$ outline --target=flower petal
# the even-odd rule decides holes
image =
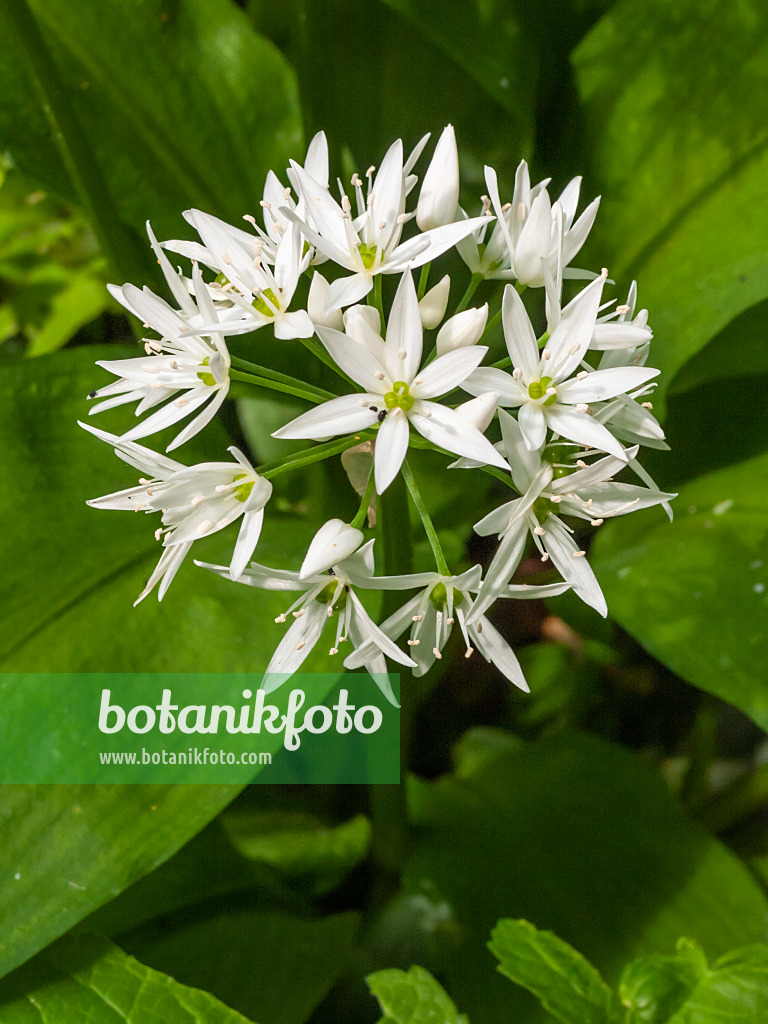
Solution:
[[[376,492],[381,495],[399,472],[408,449],[409,433],[408,417],[397,407],[387,415],[380,428],[376,440],[374,455]]]
[[[568,406],[556,405],[546,410],[546,419],[551,429],[566,438],[588,447],[592,447],[611,454],[626,462],[627,458],[623,446],[607,428],[586,412],[582,413]]]
[[[368,406],[380,401],[380,396],[372,394],[368,395],[352,394],[331,400],[301,415],[273,433],[272,437],[295,439],[301,438],[318,439],[361,430],[373,425],[377,419],[377,412],[373,412]],[[361,404],[363,399],[367,400],[367,404]]]
[[[575,557],[576,549],[571,535],[555,516],[549,515],[544,524],[545,532],[542,541],[554,564],[566,582],[570,583],[575,593],[586,603],[595,609],[603,617],[607,617],[607,605],[598,582],[585,557],[581,556]]]
[[[526,447],[531,451],[536,451],[543,447],[546,439],[547,421],[541,406],[527,403],[521,406],[518,416],[518,421]]]
[[[558,387],[558,397],[560,401],[572,404],[604,401],[641,385],[659,375],[659,370],[643,367],[632,366],[593,371],[582,381],[573,378]]]
[[[402,277],[393,301],[387,324],[386,353],[386,364],[392,380],[402,380],[410,384],[417,372],[421,361],[422,353],[423,332],[416,291],[410,271],[406,271]]]
[[[474,345],[470,347],[461,348],[448,352],[438,358],[419,372],[418,376],[411,386],[411,392],[416,399],[430,399],[446,394],[462,384],[484,357],[488,349],[482,346]]]
[[[491,465],[508,470],[509,466],[486,437],[454,411],[432,402],[419,402],[410,416],[414,428],[426,438],[442,448],[458,455],[467,457],[485,465]],[[430,416],[425,416],[423,412],[428,412]]]

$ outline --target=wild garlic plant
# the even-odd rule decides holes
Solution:
[[[604,616],[606,599],[568,520],[599,526],[610,517],[670,502],[638,462],[641,446],[666,447],[648,397],[658,371],[646,366],[652,334],[632,283],[626,304],[607,297],[608,273],[572,268],[599,211],[597,198],[578,216],[580,178],[573,179],[554,202],[544,181],[532,186],[525,161],[517,168],[512,196],[501,196],[495,170],[485,167],[486,190],[473,217],[459,205],[459,162],[454,132],[448,125],[438,142],[419,188],[415,169],[429,136],[406,157],[401,141],[393,142],[379,166],[331,186],[325,134],[314,137],[302,165],[292,161],[285,184],[271,171],[264,186],[261,224],[249,214],[240,228],[195,209],[183,214],[200,240],[149,240],[168,284],[171,301],[127,283],[110,291],[152,334],[144,340],[144,356],[99,363],[118,379],[94,393],[91,413],[134,402],[138,423],[118,436],[86,426],[142,475],[134,487],[90,501],[91,506],[158,513],[162,557],[137,603],[156,588],[161,600],[194,542],[239,521],[239,533],[229,566],[195,563],[233,581],[295,597],[276,621],[285,630],[265,671],[264,687],[273,690],[299,668],[322,636],[347,669],[366,667],[383,688],[388,659],[421,675],[440,659],[451,631],[460,630],[468,659],[476,652],[523,690],[528,689],[515,653],[487,617],[495,602],[558,595],[569,588]],[[306,439],[308,448],[265,466],[254,465],[234,447],[231,460],[187,466],[136,442],[169,427],[181,427],[167,450],[178,449],[218,414],[233,379],[300,398],[309,408],[273,433],[277,439]],[[321,525],[290,571],[253,562],[275,477],[347,453],[344,463],[362,500],[350,523],[335,517]],[[508,499],[473,524],[476,533],[499,538],[488,568],[449,566],[426,500],[407,457],[411,447],[438,452],[450,473],[491,474],[509,490]],[[401,476],[431,547],[435,567],[421,573],[376,574],[376,536],[366,538],[374,503]],[[231,355],[226,339],[249,333],[256,354],[262,329],[286,345],[303,345],[339,377],[335,392]],[[469,281],[453,312],[447,314],[454,283],[446,273],[429,288],[434,262],[455,247],[469,271]],[[376,624],[359,596],[369,590],[404,592],[400,609]],[[555,581],[536,586],[511,582],[529,544]],[[470,304],[483,281],[505,282],[499,309]],[[500,321],[508,355],[489,364],[487,340]],[[538,301],[546,331],[538,337],[528,312]],[[564,305],[562,289],[567,278],[585,283]],[[304,309],[294,301],[303,275],[311,278]],[[383,276],[394,277],[391,303],[385,303]],[[185,261],[175,269],[168,253]]]

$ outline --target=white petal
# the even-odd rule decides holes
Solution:
[[[409,438],[409,426],[407,417],[399,408],[390,412],[382,423],[377,436],[374,453],[376,492],[381,495],[399,472],[407,451]]]
[[[279,315],[274,319],[274,329],[275,337],[280,340],[291,340],[299,338],[310,338],[314,333],[314,326],[307,312],[303,310],[299,310]]]
[[[546,439],[547,421],[541,406],[528,403],[521,406],[518,416],[518,422],[527,448],[531,451],[535,451],[543,447]]]
[[[533,286],[543,285],[540,260],[548,255],[552,228],[552,220],[550,199],[546,190],[542,190],[532,202],[531,210],[515,247],[514,266],[519,282]]]
[[[430,413],[430,417],[414,412],[409,416],[415,429],[430,441],[452,453],[472,459],[483,464],[496,466],[503,469],[510,469],[506,462],[487,438],[452,410],[432,402],[421,402],[416,408]]]
[[[383,393],[387,384],[376,374],[381,374],[384,369],[382,363],[371,353],[369,348],[361,344],[355,339],[329,328],[317,327],[317,333],[326,349],[338,366],[359,385],[372,394]],[[380,355],[384,357],[384,347],[380,344]]]
[[[343,319],[339,308],[329,309],[327,301],[329,286],[328,282],[320,272],[315,271],[310,284],[307,306],[307,312],[312,322],[317,326],[327,327],[341,331],[343,327]]]
[[[410,270],[403,274],[392,305],[387,324],[386,353],[386,364],[393,380],[403,380],[409,383],[413,380],[421,362],[423,334],[416,291]]]
[[[423,180],[416,212],[416,220],[420,230],[425,231],[454,221],[459,197],[459,162],[454,130],[449,124],[441,135]]]
[[[500,409],[499,418],[507,459],[511,468],[513,481],[520,493],[524,494],[541,467],[542,461],[539,452],[530,450],[526,444],[520,425],[510,414]]]
[[[467,616],[467,625],[473,625],[504,591],[521,560],[528,534],[527,524],[524,518],[505,534],[491,562],[472,608]]]
[[[611,454],[624,461],[626,457],[623,446],[614,437],[608,429],[587,413],[580,413],[569,407],[556,404],[546,410],[546,419],[551,429],[566,438],[588,447],[592,447]]]
[[[416,379],[421,383],[412,382],[411,389],[413,396],[420,399],[431,399],[450,392],[463,383],[472,371],[476,369],[488,350],[482,346],[472,346],[468,348],[460,348],[440,356],[421,371]]]
[[[456,407],[455,412],[471,425],[483,433],[491,423],[498,409],[500,395],[496,392],[488,392]]]
[[[330,284],[326,300],[326,315],[338,309],[358,302],[372,290],[373,283],[371,278],[360,274],[356,274],[350,277],[338,279]]]
[[[553,563],[565,580],[570,583],[574,591],[586,603],[597,610],[603,617],[607,617],[607,605],[597,580],[585,557],[573,557],[576,549],[573,539],[560,521],[550,514],[545,523],[546,533],[542,539],[545,547],[551,558]]]
[[[391,265],[393,270],[407,266],[417,268],[435,259],[477,228],[487,223],[487,217],[477,217],[432,229],[401,244],[390,254],[387,262]]]
[[[334,399],[304,413],[273,433],[272,437],[293,439],[304,438],[317,439],[365,429],[373,425],[377,419],[377,413],[372,411],[368,406],[380,401],[380,396],[372,394],[368,395],[353,394]],[[361,399],[368,399],[369,403],[365,407],[361,405]]]
[[[372,215],[377,226],[376,237],[377,244],[384,252],[388,249],[393,239],[400,234],[401,227],[397,222],[398,216],[404,212],[405,206],[402,141],[396,140],[390,147],[383,159],[373,184],[373,206]],[[384,228],[378,227],[382,223],[386,224]]]
[[[561,381],[569,377],[580,364],[593,336],[596,319],[598,313],[605,277],[601,275],[579,293],[562,312],[560,322],[547,343],[546,348],[551,355],[548,364],[542,361],[541,365],[547,367],[541,371],[557,381]]]
[[[523,379],[528,383],[538,378],[539,352],[536,336],[521,297],[513,286],[507,285],[504,291],[502,313],[504,336],[513,367],[522,369]]]
[[[492,367],[480,367],[471,374],[461,385],[462,389],[476,396],[490,392],[497,392],[500,396],[499,405],[509,407],[518,407],[526,400],[527,394],[525,390],[508,372]]]
[[[304,607],[304,614],[295,620],[282,638],[267,667],[262,685],[266,692],[271,692],[283,684],[300,666],[311,652],[321,635],[327,619],[326,606],[318,601],[309,601]]]
[[[230,565],[230,576],[234,581],[241,575],[252,555],[260,535],[264,516],[263,509],[253,512],[245,512]]]
[[[659,370],[635,366],[592,371],[585,380],[571,379],[558,387],[558,399],[569,404],[586,403],[603,401],[642,385],[659,374]]]
[[[519,663],[512,649],[486,617],[482,616],[477,621],[477,625],[472,631],[471,635],[477,649],[486,660],[492,664],[512,683],[525,692],[529,692],[529,688]]]

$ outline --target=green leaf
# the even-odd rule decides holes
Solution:
[[[657,340],[649,362],[662,370],[661,391],[671,383],[673,373],[734,317],[768,295],[768,205],[764,202],[768,160],[768,130],[762,104],[768,64],[768,8],[759,0],[730,4],[715,0],[683,0],[672,5],[661,0],[623,0],[612,7],[575,51],[574,59],[586,112],[586,129],[594,147],[594,163],[605,198],[599,217],[592,249],[621,282],[637,277],[641,304],[649,308]]]
[[[621,1021],[620,1011],[613,992],[606,986],[597,970],[575,949],[550,932],[538,930],[526,920],[500,920],[493,932],[489,948],[499,961],[498,970],[508,978],[532,992],[550,1013],[565,1024],[604,1024]]]
[[[124,221],[140,230],[150,217],[160,238],[179,231],[181,210],[192,205],[237,220],[253,210],[270,167],[281,173],[289,156],[300,156],[301,126],[294,75],[275,47],[254,32],[246,17],[231,0],[180,0],[170,5],[160,0],[86,0],[73,6],[64,0],[33,0],[31,5],[62,74],[73,103]],[[30,86],[27,71],[17,54],[8,48],[0,72],[0,118],[4,126],[3,142],[23,170],[37,182],[71,201],[77,201]]]
[[[700,947],[688,939],[680,939],[677,946],[677,954],[673,956],[654,954],[639,958],[628,965],[622,973],[619,985],[619,994],[624,1005],[632,1010],[631,1024],[665,1024],[687,999],[707,970],[707,962]]]
[[[169,930],[167,922],[161,924],[157,938],[138,936],[127,940],[128,950],[153,967],[170,974],[181,982],[202,987],[262,1024],[304,1024],[348,963],[359,926],[359,916],[354,913],[337,914],[312,921],[277,911],[245,910],[237,908],[207,920],[187,922],[182,919],[178,926]]]
[[[39,331],[33,334],[27,355],[34,356],[54,351],[64,346],[79,328],[93,320],[111,304],[102,280],[86,272],[72,277],[68,284],[54,297],[49,314]]]
[[[433,783],[411,783],[411,805],[418,839],[405,871],[408,888],[449,903],[461,941],[440,966],[441,977],[457,1003],[472,1009],[473,1024],[490,1024],[531,1010],[530,997],[489,974],[485,940],[499,917],[523,917],[578,948],[612,985],[628,959],[645,953],[671,952],[679,935],[688,933],[713,957],[763,937],[766,903],[756,883],[736,857],[687,819],[653,767],[630,752],[587,735],[557,735],[480,764],[473,776],[445,777]]]
[[[370,843],[371,824],[364,815],[357,815],[349,820],[332,826],[314,815],[296,811],[277,810],[265,811],[234,808],[221,820],[234,846],[244,857],[272,867],[287,879],[295,879],[310,885],[318,893],[330,891],[337,886],[347,873],[366,857]]]
[[[768,657],[768,633],[765,628],[765,615],[768,604],[768,561],[765,557],[765,541],[768,530],[765,509],[768,498],[768,455],[707,475],[685,486],[675,503],[676,517],[671,526],[657,511],[641,512],[610,524],[597,537],[591,559],[606,595],[611,614],[652,654],[690,682],[738,706],[764,728],[768,728],[768,694],[763,667]]]
[[[525,33],[507,4],[494,0],[484,3],[459,0],[402,0],[384,0],[388,5],[409,20],[429,39],[453,59],[464,72],[476,80],[490,97],[512,117],[510,130],[515,136],[518,149],[524,153],[530,145],[533,127],[532,118],[536,78],[537,56],[530,34]]]
[[[383,970],[370,975],[366,979],[370,991],[378,1000],[385,1016],[379,1024],[452,1024],[468,1024],[468,1018],[458,1012],[450,997],[428,971],[421,967],[415,966],[406,972],[395,969]]]
[[[223,1024],[249,1024],[245,1018],[205,992],[179,984],[172,978],[150,969],[104,940],[93,936],[64,939],[6,982],[0,990],[0,1024],[89,1024],[97,1021],[101,1024]]]
[[[0,793],[0,814],[5,836],[0,855],[0,920],[4,921],[0,941],[0,976],[4,975],[169,857],[237,795],[241,786],[83,786],[5,786]]]
[[[680,1010],[668,1020],[667,1024],[719,1024],[726,1021],[730,1024],[762,1024],[768,1017],[768,946],[756,945],[730,953],[714,963]]]

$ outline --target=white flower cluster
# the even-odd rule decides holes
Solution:
[[[89,428],[142,474],[138,486],[91,501],[92,506],[161,513],[162,556],[139,601],[157,585],[161,599],[194,541],[242,520],[230,566],[200,565],[257,589],[297,592],[296,600],[276,621],[291,622],[266,669],[264,686],[272,690],[300,667],[329,624],[334,621],[331,655],[346,647],[345,668],[367,668],[394,702],[386,681],[386,658],[424,674],[439,657],[457,622],[470,657],[476,650],[521,689],[528,689],[515,654],[485,615],[497,598],[528,599],[559,594],[570,588],[604,616],[606,600],[567,519],[582,519],[597,527],[610,516],[669,502],[636,460],[640,446],[667,447],[646,397],[658,372],[645,366],[652,334],[645,309],[635,313],[635,284],[623,306],[602,299],[608,275],[570,268],[595,222],[597,199],[577,219],[580,179],[573,179],[554,203],[544,181],[532,187],[525,161],[517,169],[511,202],[502,204],[495,170],[487,167],[481,214],[471,219],[459,204],[459,162],[453,128],[443,131],[410,213],[407,200],[417,184],[414,168],[429,136],[406,158],[400,140],[391,145],[380,166],[352,176],[350,194],[339,180],[339,201],[331,193],[326,137],[315,136],[302,166],[292,161],[286,188],[271,171],[262,194],[263,224],[247,215],[247,231],[196,210],[184,214],[201,241],[150,241],[174,302],[128,284],[110,291],[158,337],[144,340],[145,356],[99,363],[119,379],[89,396],[100,399],[91,413],[135,401],[138,423],[119,437]],[[167,450],[178,448],[213,419],[234,379],[303,398],[313,407],[276,431],[273,437],[323,442],[258,471],[238,449],[230,448],[235,461],[185,466],[140,445],[135,440],[187,421]],[[335,518],[320,526],[297,572],[251,563],[275,475],[340,454],[363,501],[351,524]],[[474,524],[478,535],[498,535],[499,544],[484,576],[480,565],[452,575],[406,455],[411,446],[459,456],[448,468],[471,473],[491,472],[517,495]],[[373,521],[373,502],[401,473],[433,550],[435,571],[395,576],[375,576],[373,539],[366,540],[363,525]],[[232,356],[224,339],[264,329],[288,344],[303,344],[338,373],[342,395]],[[455,247],[472,276],[452,316],[445,320],[452,282],[447,274],[427,292],[431,262]],[[511,584],[529,538],[561,580],[543,587]],[[372,589],[417,592],[379,626],[372,620],[357,592]],[[488,305],[468,305],[485,280],[506,282],[500,310],[490,319]],[[543,289],[546,331],[538,338],[521,295],[528,289]],[[483,365],[489,350],[483,343],[500,319],[508,355],[491,365]],[[382,275],[399,277],[388,314],[383,303]],[[563,307],[563,280],[570,278],[589,282]],[[291,309],[304,274],[310,278],[304,309]],[[168,251],[191,262],[188,274],[170,265]],[[328,263],[342,269],[329,280],[317,267]],[[623,469],[635,474],[640,483],[614,481]],[[418,290],[411,275],[422,267]],[[408,632],[405,651],[395,643]],[[474,397],[456,400],[457,388]]]

